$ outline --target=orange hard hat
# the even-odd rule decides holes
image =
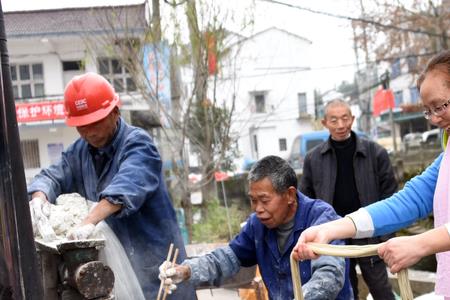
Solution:
[[[64,103],[66,119],[65,121],[68,126],[75,126],[75,127],[87,125],[104,119],[115,107],[120,105],[119,98],[111,84],[103,77],[95,73],[90,72],[82,75],[76,76],[70,80],[65,89],[64,96]]]

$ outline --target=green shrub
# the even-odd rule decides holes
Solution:
[[[193,225],[193,239],[192,243],[200,243],[225,242],[229,241],[229,231],[228,229],[226,207],[220,205],[218,199],[214,199],[208,203],[207,210],[207,215],[202,217],[201,221]],[[240,230],[240,224],[245,221],[248,216],[247,211],[241,209],[235,205],[229,207],[229,214],[232,234],[233,238]],[[195,208],[194,213],[199,210],[199,208]]]

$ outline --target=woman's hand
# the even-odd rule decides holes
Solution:
[[[354,237],[356,230],[355,226],[353,222],[350,218],[346,217],[340,219],[314,226],[308,228],[302,232],[297,243],[293,249],[293,257],[297,260],[317,259],[320,256],[316,254],[308,247],[307,243],[312,242],[317,243],[328,244],[330,241],[338,239],[350,238]]]
[[[409,267],[414,264],[418,262],[423,256],[427,255],[423,246],[418,236],[405,236],[401,237],[392,238],[379,247],[378,252],[379,256],[383,259],[390,269],[391,273],[397,273],[402,270]]]
[[[294,259],[299,260],[317,259],[320,256],[316,254],[308,247],[307,243],[312,242],[319,243],[323,243],[327,244],[330,240],[327,236],[327,231],[324,225],[314,226],[310,227],[303,231],[299,238],[297,243],[293,249],[293,255]]]

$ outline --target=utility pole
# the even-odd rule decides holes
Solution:
[[[156,43],[160,42],[162,37],[161,26],[160,7],[159,0],[152,0],[152,16],[151,25],[153,41]]]
[[[43,287],[38,265],[29,208],[24,169],[20,146],[20,142],[15,110],[15,105],[11,80],[9,61],[3,12],[0,1],[0,121],[0,252],[0,294],[2,299],[26,300],[24,299],[39,300],[43,299]]]
[[[360,126],[362,130],[369,133],[371,130],[371,123],[372,119],[371,114],[371,100],[370,89],[368,92],[367,87],[371,85],[372,73],[372,65],[369,59],[367,36],[366,28],[366,24],[362,23],[361,25],[362,29],[362,36],[359,36],[359,40],[357,40],[357,33],[355,29],[358,23],[352,23],[353,33],[353,48],[355,55],[357,67],[357,73],[355,82],[357,91],[358,103],[362,113],[360,120]],[[360,66],[360,59],[358,42],[361,44],[364,55],[364,62],[362,69]],[[365,8],[362,0],[359,1],[361,18],[365,18]]]

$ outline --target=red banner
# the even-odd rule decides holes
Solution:
[[[227,180],[229,177],[229,176],[226,172],[222,172],[218,171],[214,173],[215,180],[218,182]]]
[[[213,32],[206,32],[205,35],[208,63],[208,71],[209,75],[213,75],[217,73],[217,51],[216,38]]]
[[[380,89],[378,90],[377,90],[374,96],[373,105],[373,116],[379,116],[381,112],[382,112],[390,108],[394,108],[395,107],[394,100],[394,95],[391,89],[388,90]]]
[[[48,102],[24,103],[16,103],[16,110],[17,122],[22,123],[48,120],[63,119],[65,118],[64,107],[64,101],[46,101]]]

